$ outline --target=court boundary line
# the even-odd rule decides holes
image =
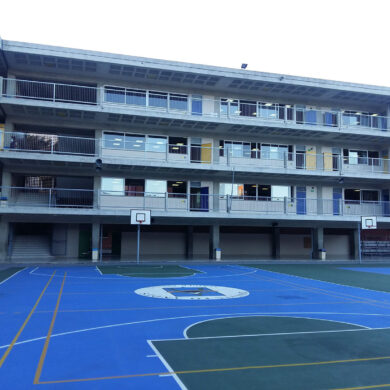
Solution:
[[[38,384],[40,383],[40,379],[43,367],[46,357],[49,345],[50,340],[54,326],[58,311],[61,299],[67,273],[65,272],[62,282],[60,290],[58,296],[55,308],[49,328],[45,341],[41,354],[35,374],[33,384]]]
[[[374,385],[361,386],[355,387],[342,388],[334,389],[332,390],[359,390],[372,389],[381,388],[390,387],[390,383],[386,384]]]
[[[23,271],[28,269],[30,267],[23,267],[22,269],[14,273],[7,278],[0,282],[0,286],[1,285],[16,275]],[[7,270],[6,268],[5,270]]]
[[[187,388],[174,371],[170,365],[158,350],[153,344],[153,343],[148,340],[146,340],[147,343],[157,356],[168,371],[175,380],[181,390],[187,390]]]
[[[183,334],[184,338],[187,339],[195,339],[199,337],[188,337],[187,332],[190,328],[199,324],[207,322],[215,321],[221,319],[239,318],[254,317],[267,317],[288,318],[301,318],[313,320],[324,321],[335,323],[341,323],[349,325],[357,326],[361,328],[372,329],[372,328],[364,326],[365,325],[356,325],[356,324],[343,321],[339,321],[328,319],[321,319],[308,317],[296,316],[291,316],[273,315],[275,316],[269,315],[256,315],[252,316],[229,316],[216,319],[208,319],[196,322],[190,325],[184,329]],[[226,337],[224,336],[219,336],[222,337]],[[301,333],[305,333],[307,332],[303,332]],[[300,333],[302,332],[297,332]],[[214,337],[209,337],[212,338]]]
[[[36,308],[39,304],[45,292],[53,279],[56,272],[56,270],[55,270],[38,297],[33,307],[20,328],[19,329],[17,333],[12,340],[13,341],[9,344],[7,349],[0,360],[0,369],[16,343],[19,337],[22,333],[24,329],[34,313]]]

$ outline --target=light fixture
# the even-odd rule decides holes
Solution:
[[[180,146],[184,146],[184,143],[176,143],[176,145]]]
[[[174,147],[173,145],[172,150],[179,150],[179,147],[175,146]]]
[[[175,183],[182,184],[183,184],[183,181],[178,181]]]
[[[375,113],[371,115],[374,116],[374,117],[379,115],[376,113]]]
[[[233,113],[237,114],[240,114],[241,112],[242,111],[238,110]]]
[[[231,103],[233,103],[234,100],[232,98],[228,98],[227,100],[226,98],[226,102]]]
[[[252,113],[253,116],[257,116],[257,113],[255,112]]]
[[[243,63],[242,62],[241,69],[246,69],[248,65],[249,64]]]
[[[138,143],[142,143],[145,141],[141,140],[139,140],[139,139],[134,142]]]
[[[284,107],[288,108],[291,108],[291,105],[287,105]]]
[[[273,105],[272,103],[265,103],[265,106],[269,107]]]
[[[179,185],[174,183],[173,182],[172,187],[178,187]]]
[[[353,191],[357,192],[360,192],[360,189],[356,189]]]
[[[362,115],[362,113],[360,112],[356,112],[355,115]]]

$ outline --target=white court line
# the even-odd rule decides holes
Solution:
[[[298,318],[310,319],[314,320],[331,322],[340,323],[348,325],[359,326],[360,328],[373,329],[362,325],[356,325],[358,324],[342,321],[326,319],[322,319],[310,317],[298,316],[294,316],[272,315],[255,315],[251,317],[266,317],[289,318],[295,318],[300,319]],[[187,333],[189,329],[193,327],[202,323],[228,318],[246,318],[249,316],[242,316],[232,314],[226,317],[221,317],[217,319],[208,319],[196,322],[190,325],[184,329],[183,334],[184,338],[189,339],[197,339],[198,337],[192,337],[188,337]],[[238,337],[236,336],[216,336],[215,338],[224,337]],[[199,337],[199,339],[206,338],[213,338],[215,337]],[[296,332],[299,333],[306,333],[306,332]],[[260,333],[255,335],[261,335]],[[248,335],[242,335],[245,336],[250,336]],[[314,332],[307,332],[312,333]],[[289,333],[284,333],[287,334]]]
[[[160,360],[168,371],[168,373],[163,375],[158,375],[161,377],[166,376],[170,376],[174,378],[179,387],[183,390],[187,390],[187,388],[179,378],[174,372],[174,371],[167,361],[164,358],[153,344],[151,341],[147,340],[147,342],[152,349],[159,358]]]
[[[38,266],[36,267],[32,270],[28,273],[31,274],[39,268]]]
[[[96,267],[96,271],[100,273],[100,275],[103,275],[101,271],[97,265]]]
[[[25,267],[23,268],[10,276],[4,280],[0,282],[0,285],[4,283],[19,273],[27,269],[29,269]]]
[[[140,277],[134,278],[130,278],[117,274],[115,278],[106,276],[107,274],[103,275],[103,277],[81,276],[73,276],[68,274],[66,279],[83,279],[104,281],[105,280],[112,280],[129,281],[134,282],[148,280],[149,282],[151,278]],[[153,280],[165,280],[184,279],[189,278],[196,279],[209,279],[225,277],[230,277],[241,276],[255,273],[259,271],[259,269],[255,269],[255,270],[248,272],[237,274],[230,274],[210,276],[205,276],[195,277],[196,274],[188,276],[176,277],[169,277],[153,278]],[[30,272],[31,275],[36,276],[42,276],[47,277],[53,275],[42,273]],[[53,277],[63,278],[63,274],[57,274]]]
[[[50,337],[57,337],[81,333],[90,331],[107,329],[112,328],[133,325],[165,321],[206,317],[214,317],[218,318],[222,316],[224,317],[231,316],[233,313],[215,313],[213,314],[207,314],[186,316],[174,317],[161,318],[146,320],[113,324],[89,328],[82,329],[54,334]],[[282,315],[293,314],[297,315],[301,314],[332,315],[345,315],[368,316],[373,316],[390,317],[390,314],[376,313],[349,313],[327,312],[277,312],[273,313],[265,312],[248,312],[246,313],[236,313],[237,316],[242,316],[249,315],[247,316],[265,315],[269,316],[276,315]],[[46,339],[46,336],[45,336],[24,340],[16,343],[13,345],[18,345]],[[381,328],[371,328],[365,330],[389,329],[390,327],[385,327]],[[0,346],[0,349],[8,348],[9,344]]]
[[[157,355],[146,355],[147,358],[151,358],[158,357]]]

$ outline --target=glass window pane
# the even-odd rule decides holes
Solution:
[[[126,104],[136,105],[145,106],[146,104],[146,92],[145,90],[127,89],[126,92]]]
[[[125,137],[125,150],[144,151],[145,149],[145,137],[144,135],[126,134]]]
[[[354,165],[358,164],[358,155],[357,151],[349,151],[349,164]]]
[[[148,196],[160,197],[164,197],[166,192],[167,192],[167,182],[162,180],[146,180],[145,187],[145,192],[146,192]]]
[[[120,149],[124,149],[124,134],[122,133],[112,133],[104,132],[103,135],[103,147],[105,148]]]
[[[147,138],[146,151],[157,152],[161,152],[165,153],[166,151],[167,139],[166,137],[150,136]]]
[[[150,91],[149,94],[149,106],[167,108],[167,102],[168,94],[166,93],[160,92],[156,92]]]
[[[363,190],[362,193],[362,198],[363,202],[378,202],[379,200],[379,192],[375,190]]]
[[[119,103],[125,103],[125,88],[120,88],[116,87],[106,86],[105,89],[105,100],[106,102]]]
[[[120,178],[104,178],[103,176],[102,181],[102,194],[105,195],[109,195],[124,196],[124,185],[125,187],[124,179]]]
[[[277,106],[276,104],[268,103],[259,103],[259,117],[260,117],[264,119],[278,119],[277,110]]]
[[[285,196],[286,197],[288,198],[289,197],[289,193],[290,187],[288,186],[271,186],[271,195],[274,201],[275,200],[283,200]]]
[[[170,107],[171,109],[180,110],[186,111],[188,107],[188,97],[187,95],[175,94],[170,94]]]

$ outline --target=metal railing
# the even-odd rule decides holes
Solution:
[[[0,196],[0,207],[37,207],[60,208],[85,208],[118,210],[123,209],[146,209],[170,212],[205,212],[243,214],[247,219],[249,215],[290,215],[299,218],[306,215],[311,216],[328,216],[332,217],[365,216],[390,217],[390,201],[356,201],[340,199],[321,199],[278,197],[244,196],[238,196],[202,193],[200,189],[195,193],[148,192],[101,190],[70,189],[58,188],[12,187],[2,186]]]
[[[94,190],[74,189],[52,188],[20,187],[2,187],[1,192],[2,206],[18,206],[41,207],[74,208],[94,208]]]
[[[251,148],[250,143],[246,143],[236,150],[230,147],[213,147],[201,145],[169,144],[165,141],[158,143],[145,141],[141,139],[127,140],[126,135],[113,139],[107,138],[104,133],[102,139],[68,136],[30,132],[4,132],[0,130],[0,151],[38,152],[40,153],[97,156],[126,159],[130,165],[136,161],[163,161],[175,164],[210,164],[232,168],[244,167],[292,171],[301,170],[326,173],[337,172],[343,175],[369,173],[390,173],[390,160],[383,158],[359,157],[348,157],[327,152],[320,153],[302,152],[277,152],[263,151],[259,148]]]
[[[25,132],[6,132],[2,133],[0,130],[0,149],[27,152],[39,152],[53,154],[71,154],[78,155],[95,156],[98,149],[99,140],[92,138],[62,136],[53,134],[49,134]],[[2,140],[2,134],[4,134],[4,138]]]
[[[321,126],[342,129],[368,129],[382,131],[387,131],[390,126],[389,117],[362,112],[323,110],[303,108],[298,105],[278,104],[219,97],[213,99],[174,92],[145,90],[116,86],[97,87],[59,83],[3,78],[1,95],[5,97],[18,98],[70,103],[100,105],[115,105],[131,107],[133,110],[154,111],[192,116],[199,116],[250,121],[257,123],[274,123],[286,126],[293,125]]]

